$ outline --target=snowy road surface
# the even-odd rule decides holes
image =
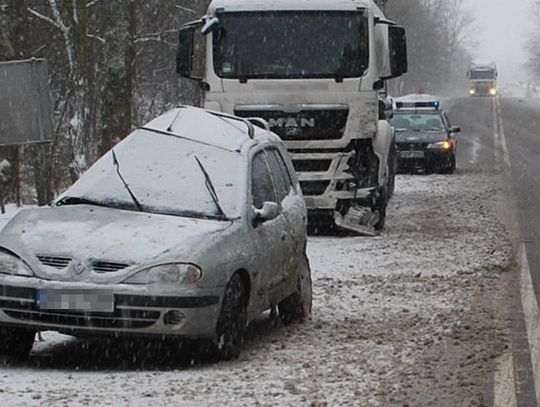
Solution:
[[[266,315],[249,328],[247,343],[239,360],[215,364],[185,356],[182,351],[168,345],[156,350],[146,350],[140,344],[134,349],[128,344],[109,347],[99,343],[81,341],[47,332],[42,343],[37,341],[28,364],[0,367],[0,405],[19,405],[232,406],[272,405],[311,406],[431,406],[484,405],[489,397],[489,383],[497,357],[509,346],[507,330],[508,308],[507,288],[512,261],[511,246],[495,210],[500,191],[497,177],[463,169],[453,176],[399,176],[384,235],[376,238],[316,236],[311,238],[308,249],[314,278],[314,317],[309,323],[290,327],[274,326]]]

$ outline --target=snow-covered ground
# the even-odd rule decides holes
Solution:
[[[500,191],[495,176],[459,173],[453,176],[399,176],[384,235],[373,238],[317,236],[311,238],[308,250],[314,279],[314,313],[312,322],[290,327],[274,326],[266,315],[250,327],[245,348],[239,360],[215,364],[191,359],[172,347],[157,350],[133,349],[128,345],[108,347],[98,343],[79,341],[53,333],[44,333],[45,342],[36,342],[29,364],[0,367],[0,405],[15,405],[214,406],[275,406],[431,406],[482,405],[490,372],[496,358],[507,347],[506,324],[507,286],[512,262],[511,247],[503,227],[496,219],[495,208]]]

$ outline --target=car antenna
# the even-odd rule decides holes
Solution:
[[[172,127],[178,118],[181,112],[181,110],[182,106],[181,106],[177,108],[179,109],[178,110],[169,126],[167,127],[167,131],[170,132],[172,132]]]
[[[112,151],[113,163],[116,167],[116,171],[122,182],[129,194],[136,206],[139,211],[142,212],[144,211],[142,206],[131,190],[128,183],[125,180],[122,175],[120,171],[120,164],[118,160],[118,159],[113,147]]]

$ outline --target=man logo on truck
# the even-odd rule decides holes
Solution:
[[[284,117],[280,118],[270,118],[268,121],[270,127],[291,128],[304,128],[306,127],[315,128],[316,124],[315,118],[301,118],[299,119],[291,117],[287,118]]]

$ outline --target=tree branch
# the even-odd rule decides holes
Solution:
[[[27,8],[27,11],[36,17],[51,24],[56,27],[56,28],[61,29],[60,25],[58,24],[51,18],[41,14],[34,10],[30,8]]]

